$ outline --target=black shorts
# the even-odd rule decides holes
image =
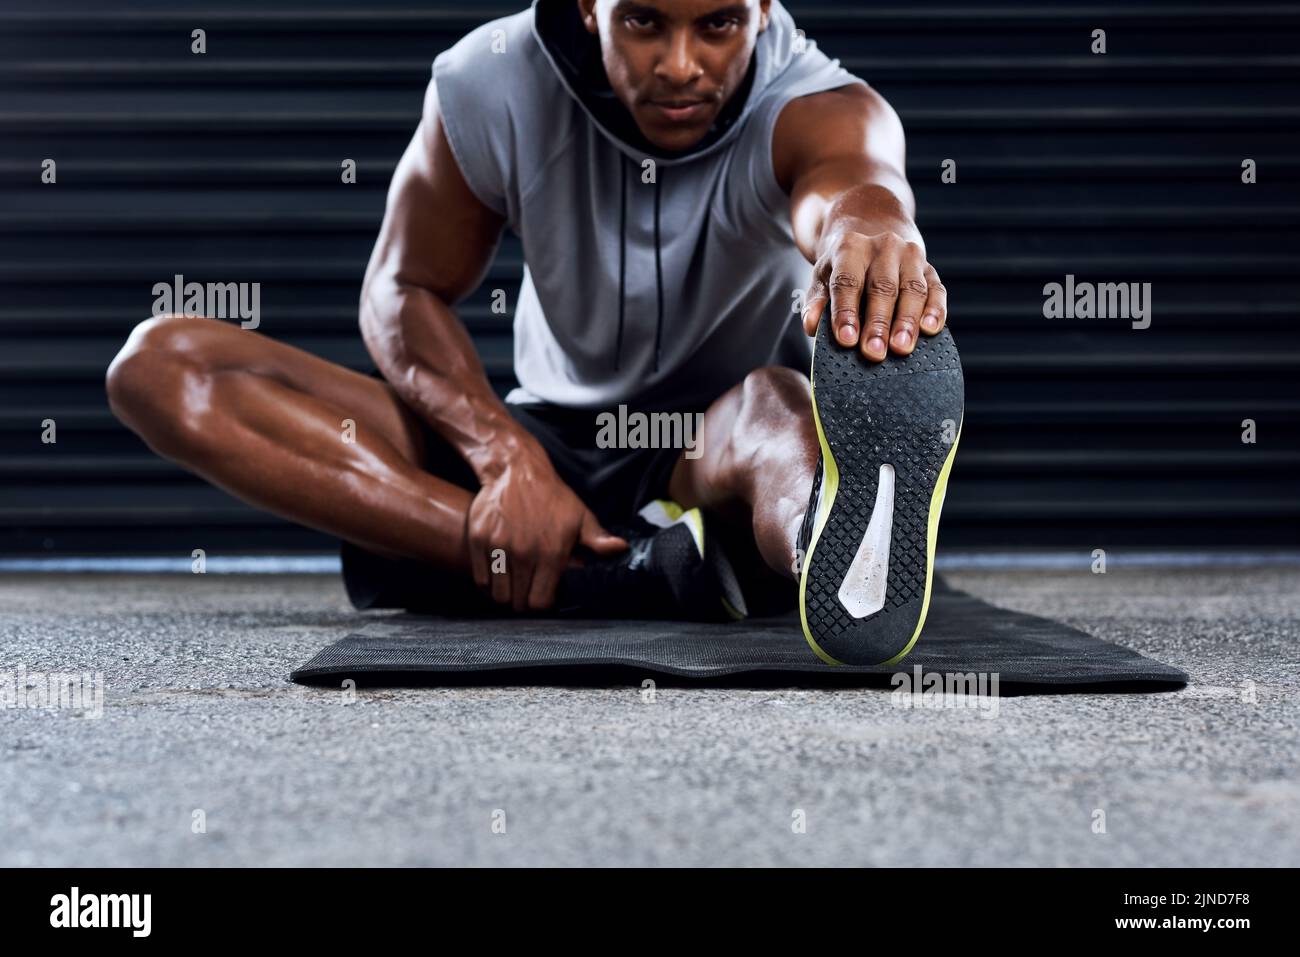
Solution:
[[[597,411],[568,408],[546,404],[506,404],[512,416],[542,445],[561,479],[579,496],[605,527],[626,525],[643,506],[658,498],[666,498],[673,469],[683,453],[682,448],[601,448],[596,439],[601,430]],[[344,541],[341,547],[342,574],[349,598],[356,608],[403,608],[461,614],[491,611],[492,603],[459,577],[416,561],[386,558]],[[473,492],[480,487],[474,472],[453,447],[426,424],[422,427],[426,452],[423,467],[433,475]]]

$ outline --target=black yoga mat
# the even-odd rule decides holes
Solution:
[[[1053,620],[1001,609],[936,581],[926,628],[913,652],[897,666],[834,667],[817,660],[802,636],[797,616],[751,620],[730,624],[657,621],[450,618],[400,613],[372,621],[324,649],[290,676],[301,683],[333,684],[350,675],[361,684],[464,684],[471,674],[473,684],[536,684],[565,679],[627,678],[647,672],[719,683],[810,685],[820,684],[889,685],[889,677],[899,672],[998,674],[1000,690],[1046,691],[1053,690],[1164,690],[1185,684],[1189,678],[1177,669]]]

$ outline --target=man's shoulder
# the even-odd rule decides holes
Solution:
[[[433,62],[434,82],[463,84],[484,102],[518,95],[535,88],[546,67],[545,58],[533,30],[533,12],[531,8],[486,22],[470,31],[452,46],[440,53]]]
[[[777,135],[809,135],[825,129],[832,124],[859,121],[868,122],[882,111],[890,109],[883,97],[862,80],[831,89],[792,98],[782,107],[775,131]]]
[[[875,130],[877,136],[885,124],[891,128],[898,125],[897,116],[885,98],[864,82],[860,82],[791,99],[782,109],[774,126],[771,146],[774,171],[783,188],[788,190],[794,170],[810,167],[821,160],[847,152],[861,153]]]
[[[533,29],[533,9],[481,24],[435,59],[432,72],[432,95],[446,139],[467,183],[485,206],[507,217],[513,229],[519,210],[517,200],[532,179],[538,146],[552,141],[563,128],[557,104],[562,103],[562,90]]]

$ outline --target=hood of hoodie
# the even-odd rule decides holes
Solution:
[[[795,54],[796,38],[793,20],[778,0],[771,2],[767,29],[760,33],[744,80],[725,105],[705,137],[693,147],[679,152],[668,152],[654,146],[641,133],[632,116],[613,91],[602,63],[599,39],[586,31],[574,0],[533,0],[533,33],[567,93],[580,105],[598,131],[628,157],[638,162],[650,155],[663,167],[686,163],[724,147],[735,135],[764,90],[787,68]]]

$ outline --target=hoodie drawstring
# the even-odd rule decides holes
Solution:
[[[662,173],[662,169],[655,170],[654,219],[655,269],[656,273],[657,309],[654,360],[654,371],[658,371],[660,363],[662,330],[663,326],[663,287],[660,248],[660,177]]]
[[[619,370],[624,327],[625,301],[626,235],[627,186],[626,159],[620,152],[619,157],[620,187],[620,235],[619,258],[619,304],[616,349],[614,360],[614,370]]]
[[[619,287],[618,321],[614,365],[616,371],[620,368],[621,350],[625,324],[626,247],[627,199],[627,157],[620,155],[619,163],[620,181]],[[663,326],[663,286],[661,252],[660,213],[661,203],[660,180],[663,171],[660,167],[655,171],[654,190],[654,222],[653,226],[655,261],[655,274],[657,299],[653,370],[657,372],[660,366]]]

